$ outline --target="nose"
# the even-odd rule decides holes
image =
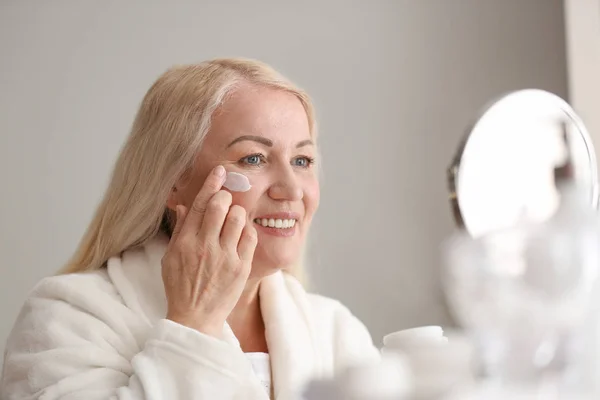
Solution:
[[[295,201],[303,199],[303,191],[298,179],[298,178],[294,172],[292,166],[288,165],[288,166],[276,169],[278,170],[274,175],[274,181],[268,190],[268,194],[272,199],[282,201]]]

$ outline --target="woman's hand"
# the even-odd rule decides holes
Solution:
[[[165,255],[162,260],[162,276],[168,303],[167,318],[173,321],[213,336],[220,337],[225,322],[239,299],[248,278],[254,253],[257,243],[256,229],[247,221],[246,212],[242,207],[232,204],[232,198],[230,193],[221,189],[225,179],[225,169],[220,166],[211,171],[189,210],[180,205],[176,207],[177,221]]]

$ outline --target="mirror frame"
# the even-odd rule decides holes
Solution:
[[[457,150],[454,155],[450,164],[446,171],[447,186],[449,193],[449,200],[451,208],[451,212],[455,223],[459,229],[466,230],[464,220],[462,215],[458,198],[457,185],[460,175],[461,160],[470,137],[473,131],[481,119],[498,103],[502,101],[507,97],[523,92],[532,91],[543,93],[554,98],[557,103],[562,109],[568,119],[572,121],[582,138],[591,164],[592,206],[597,210],[599,201],[598,166],[594,147],[590,136],[582,120],[576,113],[569,103],[560,97],[548,91],[539,89],[522,89],[508,92],[487,103],[478,114],[474,122],[470,123],[461,139]]]

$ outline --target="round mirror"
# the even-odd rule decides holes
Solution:
[[[578,183],[589,189],[590,202],[596,207],[598,198],[597,187],[597,167],[594,149],[585,126],[569,104],[554,94],[542,90],[528,89],[509,93],[486,108],[464,138],[448,171],[450,200],[456,223],[474,237],[500,229],[507,228],[525,220],[539,222],[551,216],[558,205],[558,195],[554,181],[554,168],[563,162],[567,155],[563,140],[563,129],[566,134],[575,178]]]

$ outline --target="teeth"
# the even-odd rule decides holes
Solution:
[[[260,219],[258,218],[254,220],[254,222],[265,227],[270,227],[280,229],[286,229],[291,228],[295,226],[296,220],[294,219],[270,219],[264,218]]]

